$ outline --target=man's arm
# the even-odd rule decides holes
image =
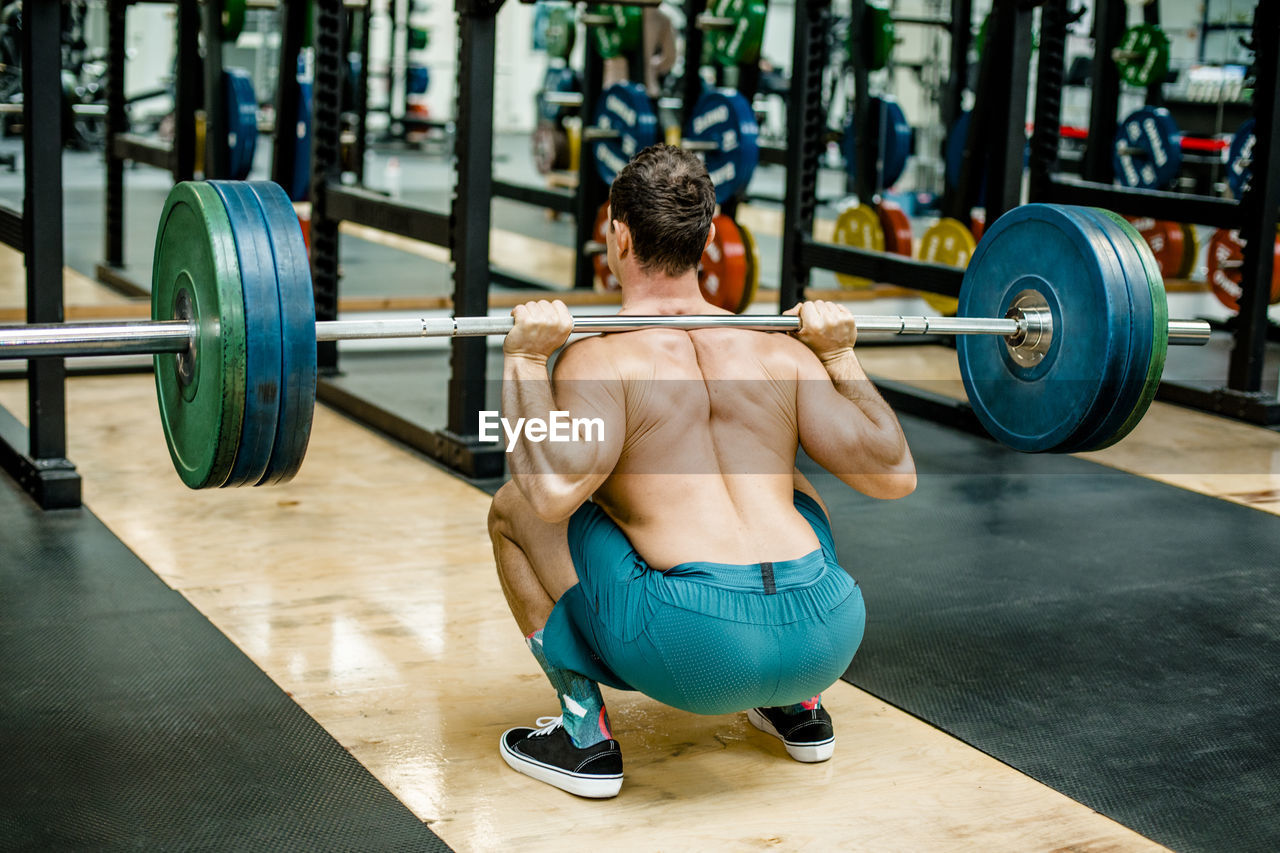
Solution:
[[[866,375],[855,354],[856,325],[851,314],[841,306],[822,302],[809,302],[787,312],[800,314],[802,326],[796,337],[812,350],[813,356],[799,359],[797,404],[800,443],[808,455],[847,484],[869,496],[886,499],[903,497],[915,489],[915,465],[897,417]]]
[[[502,398],[503,417],[513,429],[522,417],[526,426],[535,419],[549,426],[541,440],[534,440],[538,433],[524,432],[517,437],[507,459],[514,483],[543,520],[555,522],[569,517],[610,475],[620,456],[625,430],[625,419],[621,383],[600,339],[588,338],[569,346],[556,362],[554,386],[547,371],[548,356],[567,339],[573,321],[563,302],[541,302],[517,307],[513,312],[516,324],[504,343],[504,368]]]

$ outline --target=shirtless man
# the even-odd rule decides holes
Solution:
[[[898,420],[870,383],[854,354],[855,322],[844,308],[817,301],[796,306],[803,327],[794,335],[725,328],[690,331],[651,329],[581,338],[561,352],[550,380],[547,360],[568,339],[573,321],[563,303],[542,301],[517,307],[504,347],[503,417],[548,418],[554,410],[601,421],[604,432],[566,442],[519,440],[508,458],[513,478],[494,497],[489,526],[502,587],[527,642],[561,699],[562,716],[504,732],[499,751],[513,769],[581,796],[610,798],[621,789],[622,762],[597,683],[637,690],[672,706],[706,715],[745,711],[753,725],[781,739],[791,757],[801,761],[825,761],[833,752],[835,735],[819,694],[844,673],[861,641],[866,617],[860,589],[836,561],[828,518],[816,492],[794,467],[797,447],[852,487],[876,498],[898,498],[915,489],[914,465]],[[622,315],[727,314],[702,299],[695,269],[713,234],[714,191],[701,161],[681,149],[658,145],[640,152],[611,185],[607,259],[622,285]]]

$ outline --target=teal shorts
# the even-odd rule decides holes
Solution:
[[[835,682],[848,668],[862,640],[866,612],[858,584],[838,565],[828,519],[816,501],[797,491],[793,503],[816,532],[821,548],[799,558],[783,562],[738,565],[703,562],[682,563],[665,572],[650,569],[622,531],[597,505],[587,502],[574,513],[568,525],[569,547],[579,580],[556,604],[543,633],[544,652],[551,663],[620,690],[638,690],[670,706],[701,714],[729,713],[759,706],[787,705],[809,699]]]

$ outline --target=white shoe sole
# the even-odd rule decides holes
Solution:
[[[500,751],[505,761],[513,770],[578,796],[589,798],[613,798],[619,793],[623,780],[622,774],[605,776],[590,774],[579,774],[549,765],[510,750],[506,742],[505,732],[500,741]]]
[[[768,719],[753,708],[746,712],[749,721],[758,729],[777,738],[782,741],[787,752],[794,760],[806,763],[819,763],[829,760],[834,752],[834,736],[827,740],[817,743],[795,743],[787,741],[774,727]]]

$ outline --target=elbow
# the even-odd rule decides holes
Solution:
[[[894,500],[904,498],[914,492],[917,484],[917,477],[913,467],[910,471],[888,475],[885,484],[885,493],[876,497],[886,500]]]
[[[545,478],[538,478],[534,483],[525,478],[513,478],[526,498],[532,510],[542,521],[553,524],[565,521],[575,512],[585,499],[578,489],[558,478],[553,482]]]
[[[903,439],[894,458],[886,464],[882,472],[873,478],[874,484],[871,496],[882,500],[894,500],[903,498],[913,493],[917,485],[917,475],[913,458]]]

